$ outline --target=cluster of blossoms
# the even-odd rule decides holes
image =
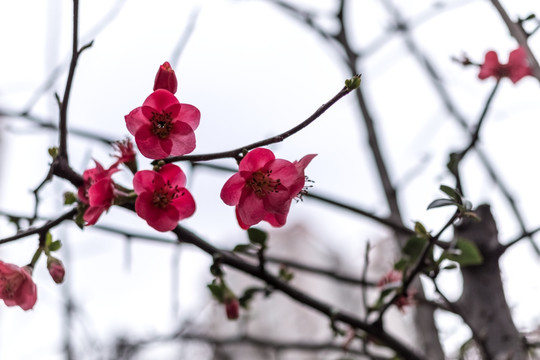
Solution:
[[[116,144],[118,160],[107,169],[96,161],[96,166],[83,172],[84,185],[79,188],[78,198],[85,206],[83,218],[87,226],[95,224],[103,212],[107,211],[120,197],[130,196],[112,180],[112,175],[119,170],[118,165],[125,164],[134,173],[133,188],[136,195],[135,210],[139,217],[143,218],[150,226],[159,231],[169,231],[175,228],[180,220],[190,217],[195,212],[196,206],[191,194],[186,188],[186,175],[178,165],[168,164],[149,170],[137,171],[134,146],[128,139]],[[273,226],[284,226],[293,199],[301,194],[305,183],[304,170],[315,155],[307,155],[299,161],[292,162],[276,158],[270,150],[258,148],[246,154],[239,164],[239,172],[231,177],[222,188],[221,197],[226,204],[236,207],[236,215],[240,226],[245,229],[262,221],[267,221]],[[179,102],[175,95],[178,85],[176,76],[169,63],[165,62],[159,69],[155,78],[153,91],[140,106],[131,111],[125,118],[127,129],[134,136],[136,144],[141,154],[150,159],[160,160],[170,156],[180,156],[192,152],[196,147],[195,131],[200,121],[200,112],[195,106]]]

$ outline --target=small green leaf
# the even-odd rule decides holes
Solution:
[[[348,90],[352,90],[356,89],[360,86],[361,82],[361,75],[356,75],[350,79],[345,80],[345,86]]]
[[[51,242],[48,246],[48,250],[52,252],[59,250],[61,248],[62,244],[60,240],[58,240]]]
[[[279,275],[278,273],[279,278],[285,281],[286,282],[288,282],[292,280],[294,276],[294,272],[293,274],[287,267],[283,266],[279,268]]]
[[[403,258],[402,258],[394,264],[394,269],[399,271],[403,271],[410,263],[411,262],[407,260]]]
[[[49,155],[54,159],[58,156],[58,148],[56,147],[50,147],[48,150]]]
[[[423,224],[419,222],[415,222],[415,225],[414,230],[419,236],[428,237],[429,235],[429,234]]]
[[[452,206],[450,205],[456,206],[460,205],[459,204],[453,200],[447,199],[436,199],[428,205],[427,210],[447,206]]]
[[[252,248],[252,245],[250,244],[239,244],[234,247],[233,252],[246,253]]]
[[[249,307],[250,302],[253,300],[254,296],[257,292],[261,292],[265,290],[264,289],[259,287],[250,287],[243,291],[245,292],[239,297],[239,303],[242,308],[248,309]]]
[[[265,246],[266,248],[267,233],[264,231],[257,228],[252,227],[247,230],[248,238],[249,236],[249,241],[253,244],[259,245],[264,248]]]
[[[64,203],[65,205],[69,205],[74,204],[77,200],[77,196],[72,192],[67,192],[65,193],[64,194]]]
[[[403,253],[409,256],[410,262],[415,262],[421,254],[428,242],[428,240],[424,237],[410,237],[406,243],[403,248]]]
[[[225,302],[224,301],[226,290],[225,292],[226,288],[222,284],[210,283],[212,284],[207,284],[207,286],[211,292],[214,298],[221,303]]]
[[[440,188],[440,190],[446,194],[452,199],[456,201],[457,203],[462,204],[462,197],[460,193],[457,190],[445,185],[441,185]]]
[[[445,254],[447,259],[457,262],[460,266],[464,266],[477,265],[482,264],[483,260],[483,256],[482,255],[475,244],[469,240],[463,238],[459,238],[456,243],[454,250],[459,250],[454,252]]]

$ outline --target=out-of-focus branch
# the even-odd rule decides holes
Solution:
[[[383,343],[405,359],[422,359],[422,357],[414,351],[389,334],[381,327],[377,325],[372,325],[365,322],[352,315],[337,310],[332,306],[310,296],[303,292],[298,290],[287,283],[265,271],[259,265],[248,264],[240,258],[223,252],[185,228],[178,225],[173,231],[181,242],[192,244],[210,255],[221,264],[230,266],[261,280],[275,289],[287,295],[291,298],[327,316],[335,322],[341,322],[350,326],[356,329],[362,330]]]

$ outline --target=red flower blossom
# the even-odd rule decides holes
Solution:
[[[173,164],[166,164],[158,171],[145,170],[137,172],[134,177],[133,182],[134,189],[138,196],[135,203],[135,207],[136,213],[155,229],[162,232],[174,229],[179,221],[192,215],[195,210],[195,203],[193,198],[189,191],[184,187],[186,183],[186,177],[182,170],[177,166]]]
[[[227,205],[236,206],[236,214],[239,225],[244,229],[256,224],[263,220],[269,222],[272,226],[279,227],[285,224],[292,200],[301,192],[305,184],[304,169],[316,155],[314,154],[304,156],[300,161],[291,162],[281,159],[276,159],[273,153],[267,149],[259,148],[251,151],[243,158],[239,165],[239,172],[233,175],[224,185],[221,192],[221,198]]]
[[[54,257],[50,256],[49,256],[47,260],[47,268],[51,276],[55,283],[59,284],[63,282],[65,274],[65,269],[62,262],[58,259]]]
[[[134,150],[133,144],[130,139],[123,139],[125,140],[115,142],[113,145],[118,154],[114,155],[118,160],[110,167],[115,167],[122,163],[124,164],[134,173],[137,171],[136,154]]]
[[[86,221],[87,225],[94,225],[104,211],[108,210],[112,204],[115,197],[115,192],[114,183],[111,178],[112,174],[119,170],[115,166],[111,166],[109,169],[105,170],[101,164],[96,161],[96,167],[87,170],[83,173],[84,185],[78,188],[78,198],[84,203],[89,205],[88,209],[85,212],[83,218]]]
[[[24,310],[28,310],[34,307],[37,300],[37,291],[36,286],[32,279],[31,275],[32,271],[31,267],[27,266],[21,268],[15,265],[0,261],[0,299],[4,300],[5,304],[8,306],[19,306]]]
[[[508,77],[513,83],[517,83],[519,80],[528,75],[532,75],[532,72],[529,66],[526,51],[521,47],[519,47],[511,52],[510,51],[508,62],[507,64],[503,64],[499,63],[497,52],[492,51],[486,52],[484,63],[480,66],[480,71],[478,75],[479,79],[485,79],[489,77],[494,77],[498,80],[504,77]]]
[[[174,94],[177,90],[177,79],[174,71],[168,62],[164,62],[160,67],[156,75],[154,83],[154,91],[158,89],[164,89],[169,91]]]
[[[145,157],[152,159],[160,159],[170,156],[179,156],[192,152],[196,144],[194,130],[198,127],[200,119],[200,112],[195,106],[187,104],[181,104],[173,94],[167,90],[157,89],[144,102],[142,106],[135,109],[125,116],[126,125],[130,133],[135,136],[135,140],[140,151]]]

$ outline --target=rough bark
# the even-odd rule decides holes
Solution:
[[[494,360],[527,360],[527,350],[523,338],[515,327],[510,310],[506,301],[500,272],[499,261],[503,248],[498,239],[498,232],[496,224],[488,205],[480,205],[475,211],[482,220],[466,219],[460,225],[455,227],[455,236],[470,240],[475,243],[483,256],[484,260],[481,265],[462,267],[463,283],[463,293],[456,305],[464,320],[471,329],[476,343],[483,354],[483,359]]]

